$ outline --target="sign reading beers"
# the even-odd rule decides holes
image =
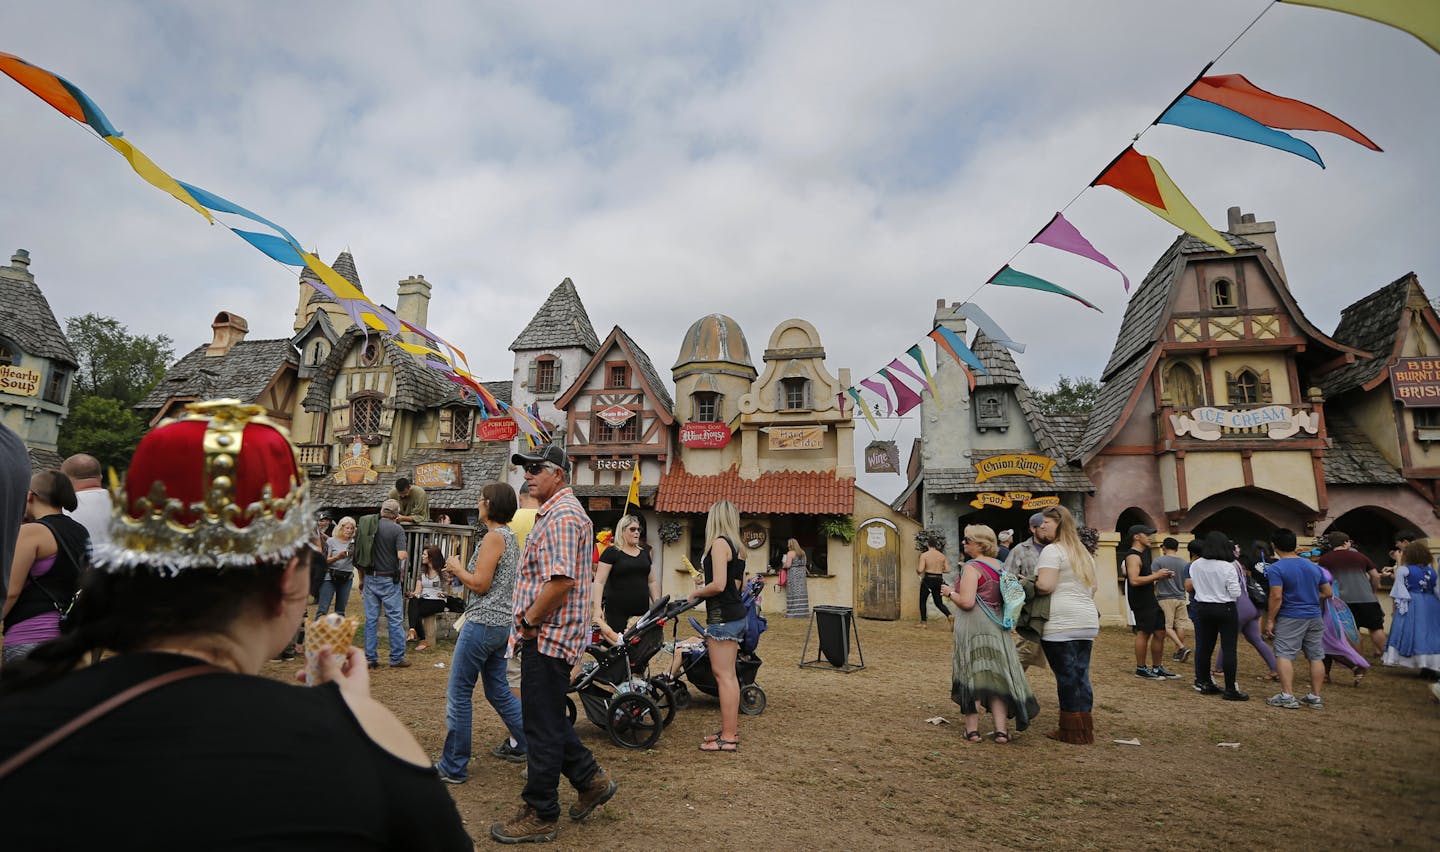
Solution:
[[[1006,454],[987,458],[975,463],[977,484],[996,477],[1011,475],[1026,476],[1053,482],[1052,469],[1056,461],[1044,456],[1024,454]]]

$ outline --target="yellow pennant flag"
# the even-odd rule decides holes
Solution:
[[[115,136],[107,136],[104,140],[125,157],[137,174],[147,182],[171,195],[203,216],[213,224],[214,220],[210,212],[198,203],[192,195],[179,185],[177,181],[154,163],[151,159],[125,139]]]
[[[635,460],[629,491],[626,502],[627,511],[629,505],[634,504],[638,510],[640,505],[639,500],[639,491],[641,480],[641,459],[637,456]]]
[[[1408,32],[1427,44],[1431,49],[1440,52],[1440,3],[1433,0],[1283,0],[1289,4],[1315,7],[1364,17]]]

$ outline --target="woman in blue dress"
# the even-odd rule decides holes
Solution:
[[[1440,670],[1440,599],[1437,595],[1437,574],[1431,554],[1424,538],[1407,544],[1402,554],[1401,565],[1394,570],[1394,584],[1391,592],[1394,608],[1392,628],[1381,662],[1386,665],[1435,670]]]

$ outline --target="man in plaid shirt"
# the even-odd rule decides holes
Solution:
[[[578,738],[564,710],[572,667],[581,657],[587,642],[593,574],[593,527],[567,482],[571,462],[559,445],[546,445],[533,454],[514,454],[512,463],[523,466],[530,493],[542,503],[521,557],[514,599],[516,628],[521,658],[521,704],[527,747],[528,779],[521,796],[524,804],[511,821],[492,825],[492,839],[506,843],[553,840],[558,834],[559,778],[563,774],[578,791],[578,800],[568,811],[572,819],[581,820],[615,794],[616,785]]]

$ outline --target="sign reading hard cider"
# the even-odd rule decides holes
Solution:
[[[1056,463],[1053,459],[1044,456],[1024,454],[1006,454],[987,458],[975,463],[977,484],[996,477],[1008,475],[1026,476],[1053,482],[1051,470]]]
[[[721,448],[727,445],[731,439],[732,434],[728,426],[722,422],[688,422],[680,429],[680,441],[684,446],[692,448]]]
[[[518,426],[514,420],[509,418],[492,417],[479,422],[476,429],[477,438],[482,441],[500,442],[513,440],[518,433]]]
[[[2,366],[0,370],[0,392],[20,396],[38,396],[41,379],[41,373],[35,370],[11,366]]]
[[[1428,357],[1399,358],[1396,364],[1388,368],[1395,399],[1407,407],[1440,407],[1440,358]]]
[[[768,448],[774,450],[805,450],[824,449],[824,437],[828,427],[824,425],[795,426],[793,427],[785,426],[769,427],[768,432]]]

